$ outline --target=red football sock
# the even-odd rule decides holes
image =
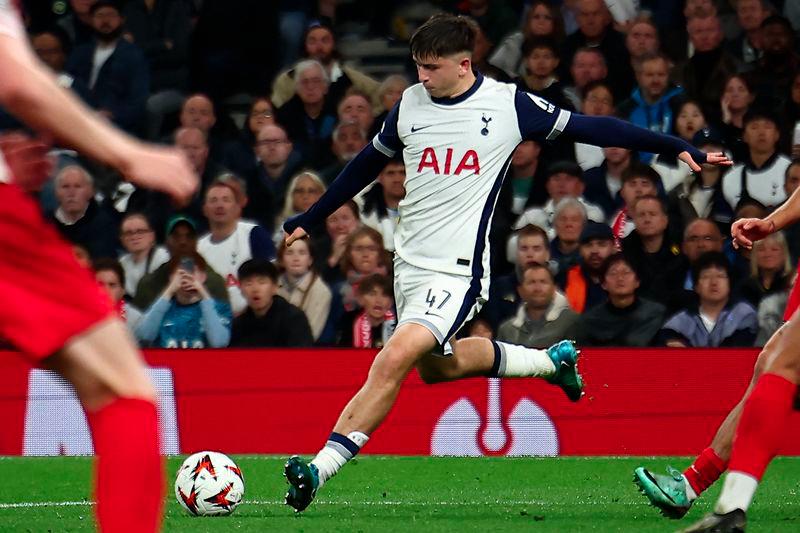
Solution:
[[[96,460],[95,498],[97,502],[96,511],[99,529],[103,533],[149,533],[159,531],[161,522],[165,482],[162,460],[160,454],[157,412],[154,403],[145,400],[119,398],[107,406],[87,415],[93,438]]]
[[[792,410],[797,386],[781,376],[768,373],[761,376],[745,404],[737,429],[729,467],[730,471],[742,472],[760,480],[772,458],[776,455],[785,434],[786,421]]]
[[[700,455],[695,460],[683,473],[694,491],[698,496],[716,481],[727,468],[727,463],[719,457],[710,446],[702,451]]]

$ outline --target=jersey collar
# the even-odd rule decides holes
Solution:
[[[431,97],[432,102],[442,105],[454,105],[463,102],[476,92],[482,84],[484,77],[482,73],[475,71],[476,79],[472,86],[466,91],[460,95],[454,98],[444,97]]]

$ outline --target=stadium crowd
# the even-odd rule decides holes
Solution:
[[[789,0],[616,0],[610,12],[603,0],[320,1],[238,0],[23,1],[32,47],[62,85],[70,87],[100,114],[134,135],[181,147],[201,179],[201,188],[187,206],[175,206],[162,194],[139,189],[72,152],[54,149],[58,162],[53,178],[39,193],[41,205],[104,286],[141,345],[170,348],[328,346],[381,347],[394,328],[392,277],[393,236],[404,191],[405,168],[401,159],[390,162],[372,185],[288,249],[283,244],[282,221],[311,207],[346,164],[371,140],[416,73],[409,57],[371,71],[340,53],[339,40],[369,39],[401,44],[427,16],[443,9],[475,18],[481,29],[473,59],[477,70],[578,113],[617,116],[650,130],[677,135],[706,151],[726,151],[736,163],[731,168],[706,166],[696,175],[679,160],[617,148],[602,148],[559,140],[558,145],[525,141],[516,149],[491,222],[492,280],[489,300],[467,331],[533,347],[545,347],[565,337],[586,346],[760,346],[780,326],[800,251],[800,228],[794,227],[756,243],[751,252],[731,248],[729,225],[738,217],[762,217],[782,203],[800,184],[800,146],[800,3]],[[3,115],[0,124],[4,131],[20,128],[12,116]]]

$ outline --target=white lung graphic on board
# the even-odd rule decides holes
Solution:
[[[471,401],[466,396],[459,399],[447,408],[437,422],[431,437],[431,454],[443,456],[476,456],[501,454],[511,456],[557,456],[559,451],[558,435],[555,426],[549,416],[538,404],[527,398],[523,398],[517,402],[506,420],[502,420],[501,397],[501,380],[491,377],[488,381],[487,410],[487,419],[484,421]]]
[[[49,370],[33,369],[29,374],[28,396],[26,410],[23,455],[43,456],[58,455],[93,455],[93,447],[86,419],[80,404],[71,386],[57,374]],[[172,373],[169,368],[148,368],[147,372],[156,387],[158,395],[158,416],[162,439],[161,448],[162,454],[178,454],[180,450]]]

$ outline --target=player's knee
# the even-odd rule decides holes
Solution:
[[[415,356],[402,348],[390,345],[384,347],[371,367],[369,375],[369,379],[375,383],[384,384],[394,386],[402,382],[411,367]]]
[[[432,365],[424,365],[420,364],[417,368],[420,377],[425,384],[432,384],[444,382],[449,380],[445,369]]]

